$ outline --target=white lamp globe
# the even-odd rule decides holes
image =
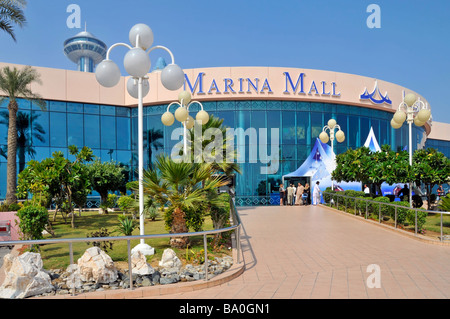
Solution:
[[[166,112],[162,115],[161,119],[162,123],[166,126],[171,126],[174,122],[175,119],[174,118],[173,114],[169,112]]]
[[[149,71],[151,66],[151,62],[149,57],[147,53],[143,49],[139,48],[131,48],[126,54],[124,58],[124,65],[125,69],[131,76],[136,77],[142,77],[146,75]]]
[[[189,115],[187,110],[186,107],[179,107],[175,112],[175,118],[180,122],[185,122]]]
[[[409,106],[411,106],[415,103],[417,98],[415,94],[411,93],[407,93],[409,94],[406,94],[404,98],[404,102]]]
[[[138,79],[137,79],[130,77],[127,81],[127,90],[130,95],[135,98],[138,99]],[[142,88],[142,97],[144,97],[148,94],[150,89],[148,79],[143,79]]]
[[[187,129],[191,129],[194,125],[195,121],[193,117],[192,116],[188,116],[188,117],[185,122],[186,127]]]
[[[185,80],[185,76],[183,71],[178,65],[174,64],[169,64],[162,70],[161,75],[161,81],[164,87],[169,90],[173,91],[177,90],[183,86]]]
[[[406,119],[406,113],[400,110],[399,110],[395,112],[393,118],[394,121],[399,124],[403,124],[403,123]]]
[[[201,122],[202,125],[205,125],[209,120],[209,115],[206,111],[202,110],[197,113],[196,118],[197,121]]]
[[[340,131],[336,132],[335,136],[337,141],[340,143],[344,142],[345,138],[345,135],[343,131],[342,130],[338,130]]]
[[[428,121],[429,120],[431,115],[431,111],[428,109],[421,109],[418,113],[416,117],[419,121],[424,123]]]
[[[185,105],[189,104],[191,100],[191,94],[187,91],[183,91],[179,93],[178,98],[179,102]]]
[[[121,75],[120,70],[116,63],[115,63],[111,60],[104,60],[99,64],[97,65],[95,73],[96,78],[99,83],[100,84],[105,87],[112,87],[118,84]]]
[[[332,119],[330,119],[327,124],[328,124],[329,128],[333,129],[334,128],[336,124],[336,120]]]
[[[391,121],[391,126],[395,129],[396,129],[400,128],[403,124],[404,123],[400,123],[396,122],[393,118]]]
[[[319,135],[319,139],[320,139],[322,143],[326,144],[329,140],[329,138],[328,134],[324,131],[322,131]]]
[[[420,120],[417,115],[414,119],[414,123],[416,126],[420,126],[419,127],[424,125],[426,123],[421,121]]]
[[[129,36],[129,40],[133,47],[137,47],[136,46],[137,35],[139,35],[139,47],[143,49],[143,50],[147,50],[152,45],[154,37],[151,28],[144,24],[140,23],[135,25],[130,29]]]

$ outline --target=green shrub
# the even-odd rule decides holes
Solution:
[[[350,199],[351,198],[346,198],[346,203],[347,207],[352,208],[356,207],[355,206],[355,201],[356,200],[352,199],[356,197],[364,197],[365,193],[361,191],[349,190],[345,190],[343,195],[352,197],[354,197]]]
[[[404,225],[406,220],[407,212],[410,210],[403,208],[401,208],[397,207],[397,224],[399,224]],[[393,204],[410,208],[409,202],[405,201],[399,201],[401,202],[396,202]],[[391,212],[390,210],[390,216],[394,221],[395,219],[395,208],[394,206]]]
[[[33,205],[29,205],[22,208],[17,212],[17,216],[19,220],[18,226],[25,240],[38,240],[43,238],[42,233],[46,226],[48,222],[48,213],[47,209],[41,206]]]
[[[133,232],[137,226],[137,222],[135,220],[131,219],[130,219],[126,216],[122,215],[118,215],[119,225],[120,226],[116,227],[115,232],[118,233],[122,234],[125,236],[131,236]]]
[[[130,213],[135,211],[136,210],[136,206],[134,205],[135,201],[135,200],[133,197],[129,196],[122,196],[117,200],[117,204],[120,210],[125,213]]]
[[[335,191],[331,190],[331,187],[327,187],[324,192],[323,194],[323,198],[326,203],[329,203],[332,197],[332,195],[330,194],[325,194],[325,192],[330,193],[335,193]]]
[[[392,212],[395,208],[388,205],[384,205],[381,203],[390,203],[390,202],[389,198],[380,196],[380,197],[375,198],[372,200],[379,203],[369,203],[368,208],[370,218],[377,220],[379,219],[379,215],[380,209],[381,209],[381,216],[391,216],[391,210]],[[380,207],[381,204],[381,208]]]
[[[417,228],[418,232],[422,232],[423,230],[423,225],[425,224],[428,213],[424,211],[420,211],[425,209],[421,208],[420,207],[419,211],[412,210],[407,210],[406,218],[409,224],[411,225],[415,225],[415,216],[417,211]]]

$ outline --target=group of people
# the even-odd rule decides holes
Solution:
[[[299,181],[297,187],[292,183],[285,189],[283,184],[280,184],[279,193],[280,191],[280,205],[292,205],[290,206],[299,205],[311,205],[311,188],[307,182],[304,187]],[[314,189],[314,204],[320,203],[320,195],[319,182],[317,182]],[[318,199],[316,198],[318,195]]]

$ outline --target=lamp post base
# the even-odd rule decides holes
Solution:
[[[154,255],[154,247],[153,249],[150,245],[143,243],[141,243],[137,245],[131,250],[131,254],[133,254],[138,251],[139,251],[144,255]]]

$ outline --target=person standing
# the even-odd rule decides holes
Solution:
[[[283,204],[284,195],[285,191],[284,186],[283,184],[280,184],[279,192],[280,194],[280,206],[284,205]]]
[[[301,205],[302,197],[304,189],[304,187],[299,181],[296,193],[296,199],[295,204],[297,205]]]
[[[311,196],[309,184],[307,183],[305,184],[304,193],[308,194],[307,195],[306,204],[307,205],[311,204],[311,199],[310,194]]]
[[[295,205],[296,195],[296,189],[295,184],[292,184],[293,192],[292,205]]]
[[[364,192],[366,196],[369,194],[370,194],[370,190],[368,186],[365,184],[364,187]]]
[[[287,189],[287,203],[288,205],[292,205],[292,204],[293,195],[294,191],[291,183]]]
[[[321,191],[319,187],[319,181],[317,181],[314,187],[313,196],[313,205],[315,206],[321,202]]]

